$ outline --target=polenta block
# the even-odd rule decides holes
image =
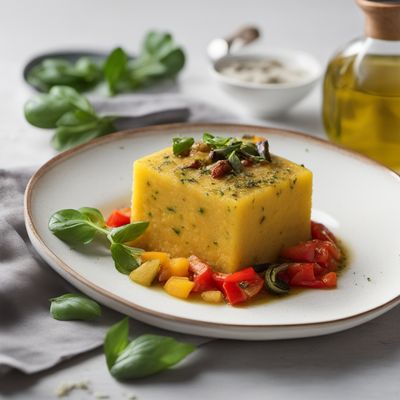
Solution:
[[[312,173],[304,167],[274,155],[270,163],[259,163],[246,168],[240,174],[230,174],[220,179],[213,179],[208,168],[195,169],[189,166],[193,161],[193,157],[178,157],[174,155],[171,148],[168,148],[135,161],[133,175],[132,220],[149,220],[150,224],[147,230],[136,244],[147,250],[167,252],[173,257],[187,257],[193,254],[210,263],[213,268],[226,273],[230,273],[247,266],[267,262],[274,262],[283,248],[310,239],[310,222],[312,187]],[[196,159],[207,158],[208,154],[198,153]]]

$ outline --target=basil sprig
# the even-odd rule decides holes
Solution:
[[[185,55],[183,49],[176,44],[171,34],[157,31],[151,31],[146,34],[140,52],[136,58],[130,58],[122,48],[116,48],[111,51],[104,62],[100,63],[89,57],[81,57],[74,63],[68,60],[60,58],[47,58],[28,72],[27,81],[43,92],[49,92],[52,87],[63,85],[71,87],[79,92],[83,92],[91,89],[102,82],[106,82],[110,94],[113,95],[120,92],[126,92],[153,85],[164,79],[174,78],[181,70],[185,63]]]
[[[101,117],[97,115],[87,98],[80,94],[73,88],[66,86],[55,86],[50,89],[49,94],[40,94],[32,98],[25,104],[24,111],[26,120],[31,124],[37,127],[45,129],[56,129],[52,139],[52,144],[55,149],[61,151],[115,131],[116,130],[113,124],[114,117],[106,116]]]
[[[71,87],[80,92],[88,90],[98,84],[102,76],[101,66],[92,59],[88,57],[81,57],[74,63],[66,59],[54,58],[49,58],[45,59],[39,64],[32,68],[28,73],[27,78],[28,82],[38,89],[43,92],[48,92],[54,86],[64,85]]]
[[[139,221],[116,228],[108,228],[105,223],[104,217],[98,209],[88,207],[84,207],[77,210],[73,209],[63,209],[58,211],[51,216],[49,220],[48,226],[53,234],[63,241],[73,246],[80,244],[87,244],[91,242],[98,233],[106,236],[110,243],[110,250],[116,269],[123,274],[128,274],[140,265],[139,255],[144,251],[138,248],[132,247],[128,243],[136,239],[144,233],[150,223],[146,221]]]
[[[161,80],[174,78],[180,71],[183,67],[185,63],[185,55],[182,49],[175,43],[171,34],[155,31],[151,31],[146,35],[140,52],[136,58],[130,59],[122,48],[114,49],[107,58],[104,67],[104,75],[111,95],[122,92],[126,92],[153,85]]]
[[[127,317],[110,328],[106,335],[104,343],[104,348],[107,365],[112,376],[120,380],[133,379],[146,377],[160,372],[178,363],[195,350],[194,346],[190,344],[177,341],[173,338],[164,336],[147,334],[138,337],[130,342],[128,338],[129,332],[129,322]]]
[[[53,318],[57,320],[61,320],[65,321],[70,320],[92,320],[101,316],[101,309],[98,303],[82,295],[69,293],[58,297],[50,299],[51,304],[50,308],[50,312]]]

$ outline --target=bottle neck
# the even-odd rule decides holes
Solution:
[[[356,1],[365,14],[365,33],[367,37],[388,41],[400,41],[400,2],[388,1],[360,0]]]
[[[367,54],[374,55],[400,56],[400,41],[392,41],[373,38],[367,37],[364,43],[362,52],[365,56]]]

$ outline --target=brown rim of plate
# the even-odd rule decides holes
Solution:
[[[257,328],[286,328],[328,325],[334,325],[340,322],[352,320],[386,308],[400,302],[400,295],[375,308],[347,317],[321,322],[298,324],[254,325],[227,324],[195,320],[188,318],[173,316],[146,308],[126,300],[113,293],[101,288],[82,276],[70,267],[48,248],[37,231],[33,223],[31,206],[32,194],[36,183],[50,168],[78,153],[112,141],[142,133],[167,130],[177,130],[197,128],[206,130],[250,130],[256,134],[277,134],[294,137],[301,137],[345,153],[372,164],[390,174],[400,182],[400,176],[390,169],[367,157],[324,140],[299,132],[288,130],[251,125],[247,125],[223,123],[177,123],[175,124],[156,125],[120,131],[91,141],[64,152],[52,158],[37,170],[28,182],[24,198],[24,205],[25,223],[50,258],[62,269],[74,278],[100,295],[140,312],[148,314],[154,317],[165,319],[174,322],[188,323],[216,329],[217,327],[250,329]]]

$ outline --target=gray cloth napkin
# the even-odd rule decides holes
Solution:
[[[40,258],[31,245],[25,228],[23,210],[23,195],[28,179],[33,174],[33,170],[0,170],[0,372],[4,373],[11,368],[15,368],[25,373],[34,373],[52,367],[63,360],[100,346],[103,342],[105,333],[111,324],[122,318],[120,314],[103,307],[103,316],[98,322],[83,322],[73,321],[65,322],[53,320],[49,313],[49,299],[76,290],[60,277]],[[116,114],[126,114],[137,127],[153,121],[157,123],[177,121],[188,118],[193,121],[221,121],[230,119],[229,115],[201,103],[178,96],[167,95],[163,96],[125,96],[109,100],[95,100],[95,108],[109,114],[114,110]],[[181,335],[171,332],[163,333],[197,344],[206,343],[209,339],[186,335]],[[135,334],[142,332],[163,332],[138,321],[132,321]]]

